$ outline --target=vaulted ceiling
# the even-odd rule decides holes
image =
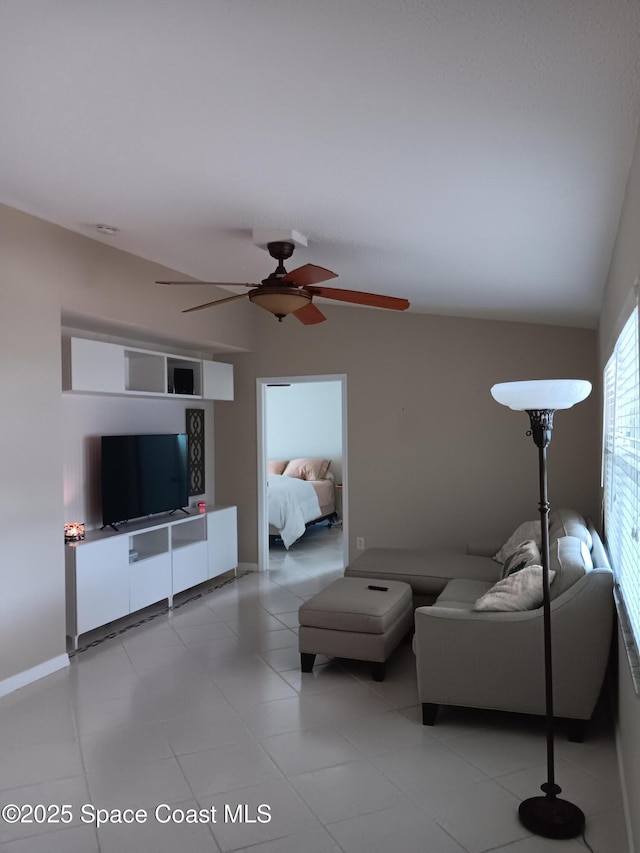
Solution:
[[[414,311],[594,327],[597,321],[634,146],[640,107],[640,4],[633,0],[245,0],[1,0],[0,11],[0,201],[197,278],[241,282],[260,280],[275,267],[270,257],[252,243],[252,228],[295,229],[308,236],[308,248],[298,249],[289,267],[312,261],[340,273],[335,285],[408,297]],[[114,237],[99,235],[94,224],[107,223],[121,229]],[[190,291],[184,307],[195,303]]]

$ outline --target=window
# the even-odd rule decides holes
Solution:
[[[636,647],[640,648],[640,410],[638,326],[638,309],[636,308],[623,329],[604,372],[604,421],[603,470],[605,533],[612,565],[635,639]]]

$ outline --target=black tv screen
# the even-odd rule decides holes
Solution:
[[[187,434],[154,434],[150,435],[129,435],[101,436],[102,508],[103,526],[112,525],[132,519],[186,507],[189,501],[188,488]]]

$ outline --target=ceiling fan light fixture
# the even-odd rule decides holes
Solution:
[[[311,302],[312,296],[307,290],[282,287],[265,286],[251,291],[248,295],[251,302],[270,312],[281,321],[286,316],[295,312]]]

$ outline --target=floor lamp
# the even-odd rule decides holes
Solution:
[[[567,409],[585,399],[591,391],[591,383],[584,380],[539,380],[502,383],[493,386],[490,392],[497,402],[517,411],[526,411],[529,416],[531,428],[526,435],[531,435],[539,453],[540,510],[542,539],[541,554],[543,573],[543,609],[547,758],[547,781],[540,786],[545,795],[524,800],[519,807],[520,822],[531,832],[548,838],[567,839],[583,834],[585,822],[584,814],[576,805],[558,797],[562,789],[555,783],[554,764],[554,727],[551,616],[549,581],[549,505],[547,493],[547,466],[546,451],[551,439],[554,412],[558,409]]]

